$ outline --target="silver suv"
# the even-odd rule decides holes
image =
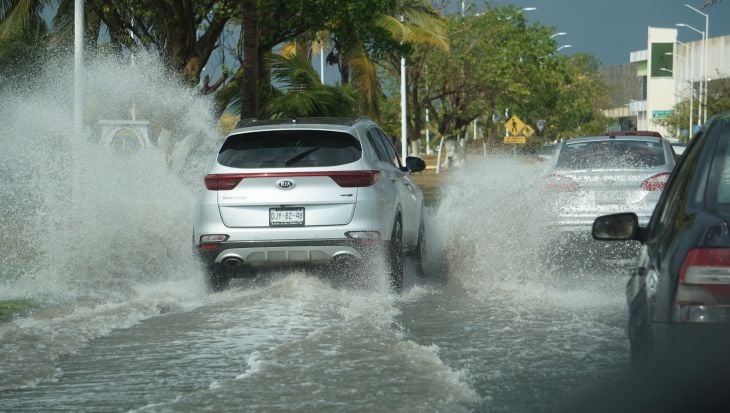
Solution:
[[[425,243],[422,190],[410,179],[409,173],[425,170],[424,160],[409,156],[403,166],[391,139],[369,118],[349,119],[312,118],[283,121],[256,121],[240,124],[224,141],[214,165],[204,180],[207,189],[199,197],[194,217],[193,241],[195,249],[206,267],[209,285],[214,290],[225,288],[232,276],[254,276],[258,268],[294,264],[329,264],[336,268],[349,269],[375,257],[383,257],[392,288],[397,292],[402,291],[404,251],[413,253],[420,262]]]

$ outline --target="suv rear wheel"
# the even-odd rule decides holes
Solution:
[[[422,277],[425,275],[424,270],[424,266],[423,261],[425,257],[426,253],[426,243],[425,224],[424,219],[422,214],[419,228],[418,239],[415,254],[415,258],[416,260],[418,273]]]
[[[400,217],[399,215],[394,224],[387,254],[387,261],[390,284],[394,292],[401,293],[403,289],[403,263],[404,259],[403,255],[402,234],[402,226]]]
[[[227,288],[231,277],[230,270],[229,270],[219,265],[214,264],[207,267],[206,281],[209,289],[214,292],[218,292],[223,290]]]

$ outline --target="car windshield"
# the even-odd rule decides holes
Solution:
[[[663,165],[665,161],[662,143],[658,141],[638,141],[630,140],[608,139],[608,140],[566,143],[560,152],[556,168],[565,169],[624,169],[651,168]]]
[[[218,162],[223,165],[238,168],[272,168],[336,166],[353,162],[361,158],[361,147],[359,141],[350,134],[343,132],[312,130],[286,130],[284,131],[268,131],[245,133],[230,136],[224,143],[218,156]]]

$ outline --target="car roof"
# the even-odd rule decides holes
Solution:
[[[602,135],[600,136],[596,136],[573,138],[565,141],[564,144],[571,144],[585,142],[590,142],[603,141],[608,139],[613,140],[622,141],[620,140],[629,141],[637,141],[656,142],[660,142],[664,139],[660,137],[651,136],[647,135]]]
[[[355,125],[361,122],[375,124],[370,118],[362,116],[357,118],[335,117],[312,117],[300,118],[278,119],[268,119],[264,120],[256,119],[244,119],[238,122],[235,129],[229,132],[228,136],[243,133],[289,129],[290,130],[296,129],[325,130],[347,132],[351,131]]]
[[[659,138],[664,137],[660,133],[653,131],[611,131],[613,132],[608,132],[603,135],[606,136],[651,136]]]
[[[272,126],[319,125],[342,126],[352,126],[361,121],[371,121],[371,119],[367,117],[360,117],[356,118],[346,117],[305,117],[301,118],[291,117],[293,118],[281,119],[256,119],[250,118],[242,119],[236,124],[236,129],[256,127],[257,126]]]

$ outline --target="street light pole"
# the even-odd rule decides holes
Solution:
[[[406,65],[406,61],[404,56],[401,56],[400,67],[400,83],[401,105],[401,152],[402,164],[406,166],[407,148],[407,104]],[[404,17],[400,16],[401,23],[404,23]]]
[[[558,36],[563,36],[568,34],[565,32],[558,32],[553,34],[549,37],[551,38],[554,38]]]
[[[705,123],[707,119],[707,101],[708,89],[707,66],[709,65],[708,58],[709,19],[709,14],[703,12],[688,4],[685,4],[685,6],[699,14],[705,17],[705,28],[703,38],[703,73],[702,71],[704,86],[704,110],[703,123]]]
[[[83,34],[84,22],[84,0],[75,0],[74,7],[74,107],[74,132],[78,140],[83,128],[83,100],[82,77],[83,54],[84,32]]]
[[[402,164],[406,165],[407,149],[407,102],[406,95],[407,91],[406,84],[406,64],[405,57],[401,57],[401,77],[400,82],[401,104],[401,150]]]
[[[570,48],[573,46],[569,44],[565,45],[563,45],[557,48],[556,51],[557,52],[558,52],[563,49],[566,48]]]

